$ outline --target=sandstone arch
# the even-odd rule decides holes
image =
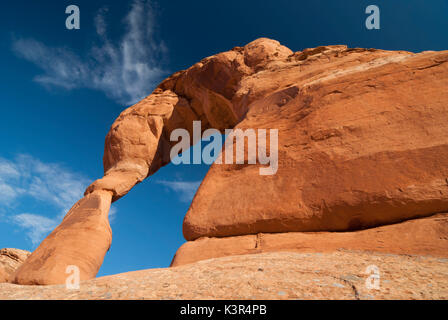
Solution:
[[[170,132],[178,127],[191,131],[193,120],[202,120],[202,131],[212,127],[221,130],[234,127],[275,128],[280,129],[280,153],[283,166],[275,177],[257,177],[257,168],[245,167],[242,171],[230,165],[213,166],[200,188],[184,222],[184,235],[188,241],[203,237],[221,237],[268,233],[311,231],[347,231],[379,226],[448,211],[448,190],[445,180],[448,176],[448,128],[444,124],[448,119],[448,63],[448,52],[427,52],[419,54],[378,50],[348,49],[344,46],[321,47],[294,53],[274,40],[259,39],[246,45],[204,59],[187,70],[176,73],[161,83],[151,95],[123,112],[114,123],[106,138],[104,157],[104,176],[87,188],[85,195],[68,213],[61,224],[41,244],[16,273],[14,282],[22,284],[53,284],[65,282],[67,265],[77,265],[81,271],[81,279],[92,279],[98,271],[112,238],[107,216],[110,204],[123,196],[135,185],[154,173],[169,162]]]

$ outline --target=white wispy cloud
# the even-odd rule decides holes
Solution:
[[[92,180],[78,173],[73,172],[59,164],[53,163],[45,163],[29,155],[19,155],[15,159],[11,160],[0,158],[0,208],[8,212],[8,221],[24,230],[26,235],[31,241],[34,246],[40,242],[44,237],[60,223],[67,212],[77,201],[83,197],[84,190]],[[37,202],[47,205],[46,214],[40,214],[25,212],[12,212],[22,210],[16,203],[27,203],[26,198],[27,197]],[[113,221],[116,215],[116,209],[111,206],[110,215],[110,220]]]
[[[20,173],[15,166],[15,165],[6,161],[1,161],[1,158],[0,160],[0,178],[16,178],[20,176]]]
[[[117,213],[117,209],[112,204],[109,211],[109,222],[112,223],[115,221]]]
[[[52,219],[39,215],[26,213],[22,213],[14,216],[11,218],[13,222],[21,227],[27,231],[27,235],[34,247],[35,246],[40,243],[43,238],[51,231],[56,227],[58,223],[56,219]]]
[[[85,188],[88,184],[90,180],[65,168],[58,164],[50,163],[44,163],[37,159],[29,155],[19,155],[13,160],[8,160],[0,157],[0,206],[4,208],[9,212],[17,211],[18,204],[26,197],[49,205],[50,211],[54,214],[50,217],[33,213],[27,213],[9,214],[9,221],[23,229],[33,245],[39,243],[47,233],[53,229],[61,220],[70,207],[82,196]]]
[[[10,205],[19,195],[23,193],[23,190],[19,188],[12,188],[11,186],[4,182],[0,180],[0,202]]]
[[[21,174],[19,170],[21,170],[15,164],[4,159],[0,158],[0,203],[4,205],[10,206],[16,198],[26,191],[18,185],[12,186],[10,182],[12,181],[16,181],[20,178]]]
[[[159,180],[161,181],[156,181],[156,183],[160,184],[177,193],[180,201],[187,203],[191,202],[195,194],[201,183],[201,181],[194,181],[190,182],[186,181],[171,181]]]
[[[36,76],[34,80],[43,85],[50,87],[61,87],[68,90],[79,88],[88,88],[102,91],[109,97],[122,104],[131,105],[150,94],[152,90],[168,73],[162,66],[167,49],[163,41],[158,41],[155,36],[155,11],[150,1],[134,0],[129,12],[123,21],[125,26],[125,32],[119,43],[112,43],[107,34],[107,8],[100,9],[94,21],[97,40],[86,57],[81,57],[71,50],[64,48],[52,48],[34,39],[19,39],[14,41],[13,50],[21,57],[33,63],[43,70],[43,74]]]
[[[25,194],[30,196],[37,200],[54,205],[54,206],[65,210],[73,205],[75,201],[79,200],[91,180],[60,165],[55,163],[44,163],[37,159],[29,155],[19,155],[15,160],[15,165],[21,174],[21,178],[19,182],[18,186],[25,190]]]

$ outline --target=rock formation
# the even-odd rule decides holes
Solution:
[[[264,176],[259,174],[260,165],[238,164],[213,164],[203,181],[184,220],[184,237],[189,241],[178,253],[173,263],[180,264],[217,256],[240,254],[255,249],[273,251],[320,247],[315,241],[331,239],[329,246],[334,249],[343,247],[396,252],[417,253],[444,255],[448,248],[446,219],[444,215],[429,221],[421,218],[448,211],[448,62],[448,51],[415,53],[369,49],[350,49],[345,46],[325,46],[294,53],[274,40],[258,39],[244,46],[206,58],[185,71],[177,72],[161,83],[151,95],[123,112],[114,123],[106,138],[104,156],[104,176],[87,188],[84,198],[71,209],[62,223],[36,250],[15,274],[15,282],[22,284],[52,284],[65,282],[67,265],[79,265],[82,280],[94,277],[110,244],[111,236],[107,215],[110,203],[125,195],[134,186],[170,162],[171,132],[178,128],[188,129],[191,137],[193,120],[202,121],[202,129],[261,128],[279,130],[278,169],[276,175]],[[380,227],[405,221],[413,218],[412,229],[418,231],[418,240],[411,235],[397,238],[394,234],[400,227]],[[189,248],[201,248],[201,255],[192,252]],[[268,239],[261,246],[257,247],[259,239]],[[345,232],[333,236],[327,232]]]
[[[0,283],[8,282],[12,282],[12,277],[15,272],[18,268],[28,257],[31,253],[27,251],[23,250],[9,248],[0,249]]]
[[[344,232],[300,232],[278,233],[259,233],[255,235],[247,235],[217,238],[203,237],[197,240],[187,242],[179,248],[171,264],[173,267],[204,260],[232,255],[239,255],[272,252],[283,252],[317,253],[330,252],[338,250],[356,250],[368,252],[379,252],[393,254],[444,257],[448,256],[447,248],[448,236],[448,214],[439,214],[431,217],[411,220],[396,224],[358,231]]]
[[[13,283],[34,285],[43,284],[54,284],[65,283],[68,276],[67,271],[69,266],[75,266],[79,268],[81,280],[87,280],[95,277],[102,263],[104,256],[111,244],[112,234],[108,219],[108,214],[111,202],[111,196],[109,192],[100,190],[89,194],[75,204],[67,214],[60,225],[43,241],[22,266],[19,267],[14,276]]]

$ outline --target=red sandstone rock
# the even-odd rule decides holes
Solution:
[[[48,237],[19,270],[15,281],[19,283],[50,283],[63,282],[62,270],[67,263],[82,265],[84,279],[94,277],[110,242],[110,231],[105,220],[111,194],[113,202],[126,194],[131,188],[169,162],[170,134],[173,129],[184,128],[191,132],[193,120],[202,120],[202,129],[250,128],[279,129],[279,166],[277,174],[270,176],[259,176],[259,165],[213,165],[202,184],[185,218],[184,235],[188,241],[203,237],[219,237],[266,233],[314,231],[347,231],[379,226],[448,211],[448,105],[448,51],[413,54],[409,52],[359,49],[348,49],[344,46],[319,47],[294,53],[274,40],[259,39],[249,44],[204,59],[187,70],[176,73],[162,83],[151,95],[123,112],[114,123],[106,138],[104,161],[105,176],[86,189],[86,198],[102,193],[103,209],[95,208],[94,222],[90,221],[81,209],[73,210],[73,218],[64,222]],[[89,234],[91,223],[102,231]]]
[[[219,128],[262,128],[279,130],[279,171],[274,176],[259,176],[259,165],[213,165],[201,186],[184,221],[184,235],[188,241],[205,236],[229,236],[268,232],[357,230],[447,211],[448,143],[447,111],[448,59],[448,52],[428,52],[417,54],[376,50],[348,49],[344,46],[319,47],[294,54],[276,41],[260,39],[245,46],[207,58],[187,70],[175,74],[162,83],[151,96],[123,112],[114,124],[107,137],[104,161],[106,173],[104,178],[94,183],[88,190],[105,189],[113,191],[115,200],[128,192],[131,187],[169,162],[170,132],[177,128],[191,129],[193,120],[203,120],[203,131],[209,127]]]
[[[187,242],[179,248],[172,262],[171,266],[177,266],[214,258],[236,255],[253,254],[267,252],[278,252],[282,251],[307,253],[314,252],[334,252],[340,250],[356,250],[397,254],[441,257],[448,258],[448,214],[440,214],[431,217],[411,220],[401,223],[358,231],[344,232],[301,232],[279,233],[262,233],[255,235],[248,235],[218,238],[209,238],[205,237],[192,241]]]
[[[351,50],[341,47],[321,49],[316,53],[310,51],[305,59],[302,53],[268,65],[266,69],[243,79],[235,96],[241,96],[240,92],[251,92],[254,98],[247,98],[249,112],[236,128],[270,128],[279,130],[279,170],[274,176],[260,176],[257,165],[213,165],[201,185],[185,218],[184,235],[188,241],[203,237],[221,237],[260,233],[310,231],[348,231],[389,224],[448,210],[448,89],[448,52],[431,52],[416,54],[375,50]]]

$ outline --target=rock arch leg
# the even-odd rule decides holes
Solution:
[[[163,159],[164,145],[165,141],[162,137],[164,123],[161,116],[148,113],[141,115],[131,114],[142,105],[137,103],[129,114],[125,113],[116,120],[107,136],[104,158],[105,176],[88,187],[83,198],[75,204],[67,214],[60,225],[47,237],[15,273],[13,282],[18,284],[31,285],[44,285],[65,283],[68,276],[66,272],[69,266],[76,266],[80,272],[80,280],[94,279],[112,242],[112,232],[109,224],[108,215],[111,203],[126,194],[130,189],[143,180],[167,161]],[[157,103],[160,97],[150,95],[145,102]],[[174,109],[174,105],[165,100],[169,106],[168,111]],[[167,95],[172,98],[172,94],[168,93]],[[137,136],[133,133],[137,129]]]
[[[113,194],[107,191],[96,191],[87,195],[75,204],[67,214],[60,225],[48,236],[15,273],[13,282],[26,285],[44,285],[65,283],[68,276],[67,271],[67,266],[76,266],[80,272],[80,281],[95,277],[103,261],[104,256],[111,245],[112,234],[108,219],[108,214]]]

